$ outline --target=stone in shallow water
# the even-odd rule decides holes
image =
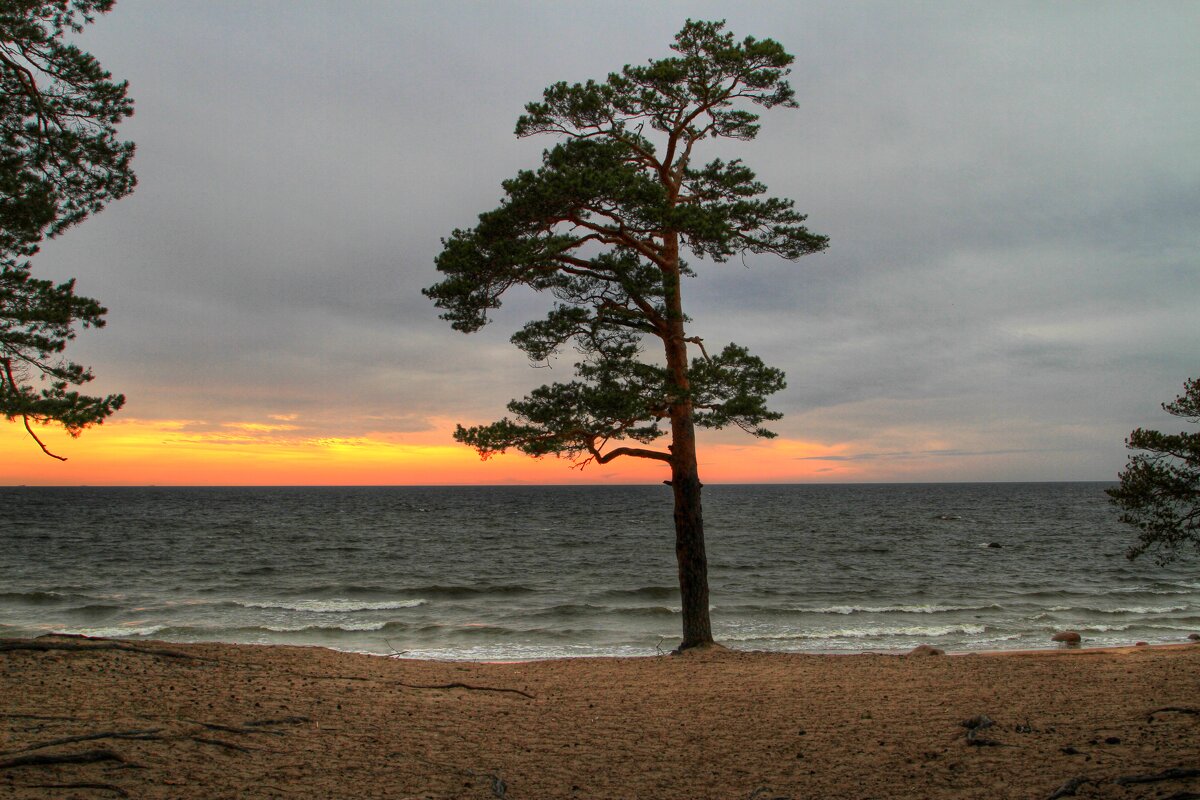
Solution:
[[[1082,636],[1078,632],[1072,631],[1062,631],[1055,634],[1051,637],[1052,641],[1070,644],[1080,644]]]

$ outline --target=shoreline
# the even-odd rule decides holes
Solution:
[[[1148,785],[1119,783],[1120,778],[1158,775],[1149,786],[1163,794],[1200,791],[1196,759],[1200,747],[1200,644],[963,653],[950,657],[750,652],[711,648],[677,656],[591,657],[504,663],[419,660],[345,653],[316,646],[193,644],[52,636],[0,642],[0,797],[279,798],[588,798],[592,797],[781,798],[837,797],[1044,798],[1076,779],[1075,798],[1145,798]],[[49,757],[50,763],[5,764],[28,756]],[[47,794],[47,786],[76,786],[71,794]]]

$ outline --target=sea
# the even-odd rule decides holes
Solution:
[[[0,637],[29,637],[55,632],[136,640],[313,645],[341,650],[427,659],[510,660],[590,656],[651,656],[677,646],[681,633],[670,488],[639,486],[180,488],[0,488]],[[736,649],[825,653],[902,652],[924,643],[952,652],[1047,648],[1056,630],[1078,630],[1088,646],[1181,642],[1200,629],[1200,562],[1194,557],[1165,566],[1124,557],[1136,534],[1107,501],[1104,483],[889,484],[885,485],[709,485],[703,492],[714,636]]]

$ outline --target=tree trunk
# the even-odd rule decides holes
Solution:
[[[677,234],[665,236],[665,254],[672,267],[664,272],[664,297],[667,314],[667,335],[663,338],[668,375],[675,391],[670,411],[672,439],[671,450],[672,480],[678,573],[681,595],[683,638],[679,651],[713,642],[710,619],[707,568],[702,516],[701,487],[698,472],[692,401],[690,397],[689,364],[680,290],[680,276]]]
[[[713,642],[710,619],[706,556],[701,505],[701,485],[698,474],[693,426],[689,407],[687,413],[672,421],[673,442],[672,485],[674,496],[674,519],[676,531],[676,551],[681,598],[683,639],[678,649],[682,650]]]

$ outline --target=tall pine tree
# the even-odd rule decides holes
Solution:
[[[521,285],[552,294],[558,300],[546,318],[527,323],[512,339],[534,362],[546,360],[570,342],[582,356],[573,381],[546,385],[507,406],[513,416],[488,425],[456,429],[455,438],[486,456],[513,448],[533,456],[554,455],[603,464],[622,457],[658,460],[671,470],[684,649],[712,643],[706,561],[695,429],[736,426],[756,436],[774,436],[762,425],[781,416],[767,408],[766,397],[784,387],[784,375],[734,343],[712,353],[689,329],[682,298],[683,279],[694,274],[683,254],[722,263],[743,253],[770,253],[790,260],[825,249],[828,240],[807,230],[791,201],[763,196],[766,188],[740,160],[696,162],[696,147],[713,138],[752,140],[759,130],[758,116],[747,107],[795,107],[794,92],[785,79],[794,58],[773,40],[734,39],[721,22],[686,22],[672,46],[677,55],[612,73],[602,82],[551,85],[517,122],[516,135],[552,134],[563,140],[544,153],[540,169],[523,171],[502,184],[506,196],[497,209],[481,214],[475,228],[453,231],[435,263],[444,280],[425,290],[456,329],[469,333],[481,329],[507,289]],[[670,437],[665,448],[651,446],[662,437]],[[659,357],[643,358],[651,344]]]

